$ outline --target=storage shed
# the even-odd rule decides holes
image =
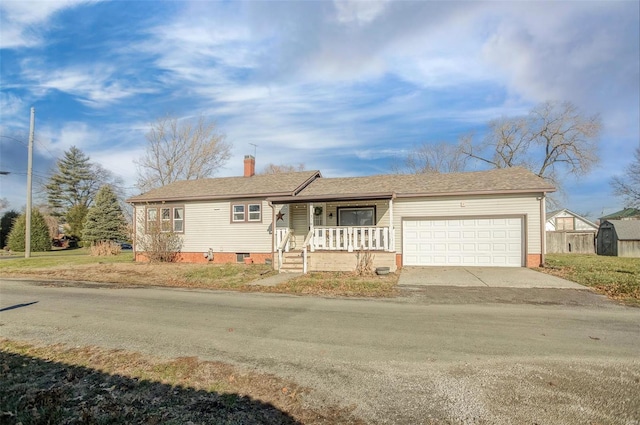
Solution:
[[[597,251],[598,255],[603,255],[625,257],[636,257],[640,258],[640,220],[608,220],[601,223],[598,231],[597,240]]]

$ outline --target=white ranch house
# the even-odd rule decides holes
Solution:
[[[255,175],[255,158],[246,156],[244,176],[178,182],[129,199],[135,209],[136,239],[143,238],[150,221],[181,235],[184,244],[178,260],[192,262],[270,262],[281,271],[335,271],[355,269],[358,255],[370,251],[375,267],[389,267],[393,272],[397,267],[419,265],[534,267],[543,264],[545,239],[545,196],[555,189],[542,179],[522,168],[517,168],[465,173],[405,175],[383,175],[341,178],[323,178],[318,170],[267,175]],[[144,260],[145,255],[134,242],[137,260]]]

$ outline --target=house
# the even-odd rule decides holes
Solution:
[[[608,220],[640,220],[640,210],[635,208],[624,208],[624,209],[605,216],[600,218],[601,223]]]
[[[563,209],[549,212],[545,215],[547,219],[545,224],[547,244],[547,253],[569,253],[592,254],[596,254],[595,237],[598,226],[587,219],[567,209]]]
[[[597,238],[598,242],[598,255],[602,255],[624,257],[640,257],[640,220],[607,220],[602,222],[599,229]]]
[[[581,231],[588,231],[597,232],[598,228],[596,224],[581,216],[567,209],[562,209],[546,213],[545,231],[572,231],[576,230]]]
[[[285,271],[354,270],[359,257],[371,255],[374,267],[389,267],[392,271],[399,267],[419,265],[534,267],[543,263],[545,248],[545,195],[555,189],[544,180],[520,167],[487,171],[445,174],[396,175],[337,178],[323,178],[319,171],[309,171],[255,176],[255,157],[245,156],[244,176],[178,182],[129,199],[135,210],[137,239],[143,238],[149,226],[158,224],[181,235],[183,243],[179,261],[240,262],[247,258],[256,263],[273,262],[275,268]],[[136,244],[136,260],[144,259],[144,252],[138,251],[140,244]]]

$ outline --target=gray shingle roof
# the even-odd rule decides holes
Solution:
[[[606,220],[614,226],[618,239],[619,240],[640,240],[640,220]]]
[[[523,168],[514,167],[512,168],[473,172],[441,174],[436,173],[428,174],[414,174],[378,175],[362,177],[334,178],[323,178],[317,179],[300,192],[299,196],[304,197],[332,196],[336,197],[363,194],[388,194],[395,193],[398,197],[414,195],[436,195],[462,193],[478,193],[540,191],[552,191],[556,189],[543,179]]]
[[[226,199],[248,197],[285,196],[292,194],[311,179],[320,174],[316,170],[275,174],[255,175],[251,177],[232,177],[214,178],[180,181],[147,192],[126,200],[131,203],[146,202],[194,200],[215,199]]]
[[[442,174],[400,174],[337,178],[314,178],[320,175],[318,171],[295,172],[247,177],[234,177],[203,179],[177,182],[128,199],[132,203],[145,202],[220,199],[227,199],[247,197],[268,197],[280,201],[310,198],[327,198],[390,197],[394,194],[399,197],[416,195],[429,196],[452,194],[476,194],[538,192],[550,192],[556,189],[543,179],[523,168],[512,168],[473,172]],[[295,192],[311,180],[314,180],[298,193]]]

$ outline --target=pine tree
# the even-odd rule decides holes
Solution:
[[[84,223],[82,235],[82,240],[93,244],[100,241],[126,239],[126,221],[123,213],[121,209],[116,195],[109,185],[102,186],[96,195],[94,206],[89,209]]]
[[[57,171],[49,180],[48,184],[45,185],[49,206],[55,215],[64,216],[74,206],[81,205],[87,208],[89,207],[98,188],[97,176],[94,170],[94,166],[90,162],[90,158],[79,149],[74,146],[64,153],[64,157],[57,161]]]
[[[68,230],[65,231],[66,235],[79,239],[80,239],[83,231],[83,226],[89,209],[87,206],[79,204],[71,207],[67,212],[64,217],[66,222],[66,226]]]
[[[31,251],[49,251],[51,248],[51,241],[48,226],[43,215],[37,209],[33,209],[31,217]],[[13,251],[23,252],[25,249],[26,214],[21,214],[15,221],[8,237],[8,246]]]
[[[0,250],[6,246],[7,239],[10,232],[17,217],[19,217],[19,213],[13,210],[8,210],[10,211],[5,212],[0,220]]]

